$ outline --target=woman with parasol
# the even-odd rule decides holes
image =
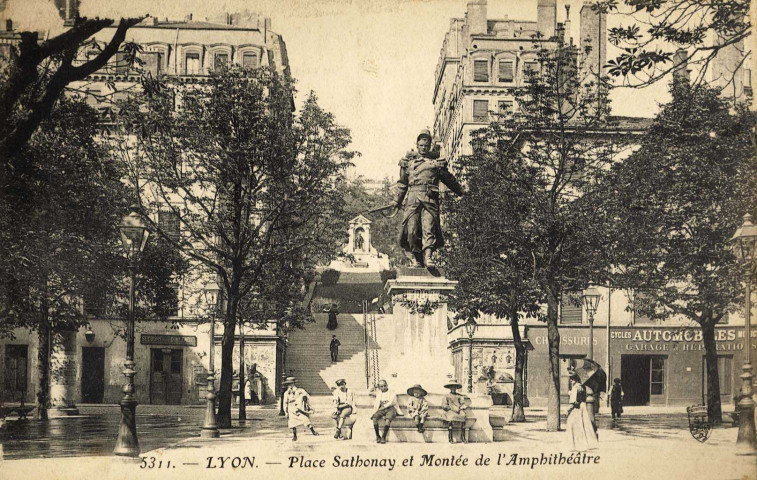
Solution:
[[[586,390],[578,374],[575,369],[569,369],[568,372],[570,376],[569,381],[570,389],[569,398],[570,406],[568,410],[566,423],[568,435],[571,443],[571,451],[584,451],[598,447],[598,439],[593,424],[590,412],[586,402]]]

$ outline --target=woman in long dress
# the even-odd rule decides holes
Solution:
[[[567,422],[567,430],[571,445],[571,450],[576,451],[584,451],[598,447],[598,440],[593,425],[586,401],[586,392],[577,375],[573,374],[570,378],[570,407],[568,411]]]

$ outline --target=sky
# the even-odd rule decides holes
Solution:
[[[181,19],[191,12],[195,20],[245,10],[271,18],[272,30],[281,35],[286,43],[292,75],[297,80],[298,102],[302,103],[310,90],[315,92],[322,106],[333,113],[339,123],[351,129],[353,141],[351,148],[361,153],[351,174],[377,180],[387,177],[396,178],[398,171],[397,161],[413,146],[419,130],[432,127],[434,75],[444,37],[451,18],[463,18],[468,0],[146,0],[81,0],[81,14],[85,16],[116,17],[150,14],[159,18]],[[16,26],[58,31],[63,27],[50,0],[7,0],[5,14],[13,19]],[[652,117],[657,110],[658,103],[666,99],[666,89],[660,85],[642,90],[618,89],[612,93],[614,114]],[[537,0],[488,0],[488,17],[535,20]],[[564,3],[570,4],[574,38],[578,37],[578,16],[581,0],[558,0],[558,22],[564,18]]]

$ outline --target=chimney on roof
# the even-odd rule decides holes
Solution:
[[[191,22],[194,14],[190,13],[185,17],[185,22]]]
[[[466,19],[469,34],[473,35],[480,34],[484,34],[488,33],[487,16],[487,0],[474,0],[467,3]]]
[[[673,61],[674,67],[673,76],[675,80],[681,79],[685,79],[688,83],[690,80],[690,71],[688,68],[688,52],[685,48],[681,48],[676,51],[673,57]]]
[[[159,19],[156,17],[151,17],[152,25],[154,26],[159,24]]]
[[[13,23],[11,19],[7,19],[5,23],[6,31],[10,32],[13,31]]]
[[[564,24],[564,28],[565,36],[564,41],[569,41],[572,46],[573,40],[571,33],[570,8],[570,5],[565,4],[565,8],[566,14],[566,18]]]
[[[537,30],[540,32],[544,39],[548,40],[555,36],[556,32],[557,10],[556,0],[538,0],[537,7]]]
[[[225,12],[225,23],[228,25],[232,25],[232,18],[231,14],[227,12],[226,14]]]

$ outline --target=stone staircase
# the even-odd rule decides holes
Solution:
[[[330,395],[337,379],[344,378],[352,390],[362,390],[366,388],[364,331],[362,314],[338,314],[338,328],[332,331],[325,328],[329,316],[323,312],[314,314],[315,322],[307,325],[304,330],[298,330],[290,333],[287,351],[286,369],[297,378],[298,386],[306,390],[311,396]],[[331,362],[329,346],[333,334],[341,342],[337,363]]]

